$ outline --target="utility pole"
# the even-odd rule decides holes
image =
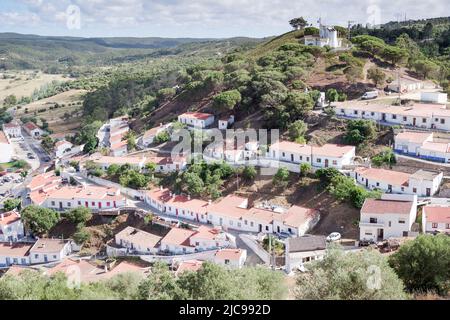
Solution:
[[[352,25],[356,22],[354,21],[348,21],[348,39],[350,42],[351,38],[351,29]]]

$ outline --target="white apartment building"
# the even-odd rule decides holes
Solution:
[[[129,226],[120,232],[115,235],[115,244],[121,247],[126,248],[132,253],[147,254],[156,254],[159,250],[159,245],[162,238],[158,236]]]
[[[389,193],[407,194],[416,195],[419,197],[428,197],[432,196],[438,192],[443,178],[443,172],[436,172],[420,170],[413,174],[410,174],[396,171],[377,168],[371,168],[359,167],[350,173],[351,178],[352,177],[360,184],[371,190],[377,189]]]
[[[4,133],[11,139],[18,138],[22,138],[21,126],[16,122],[9,122],[11,123],[7,123],[3,124],[2,128]]]
[[[43,264],[47,263],[60,261],[67,257],[72,251],[71,242],[59,239],[38,239],[36,243],[31,247],[29,252],[30,264]]]
[[[431,205],[423,207],[422,213],[422,231],[425,233],[437,233],[435,232],[450,234],[450,207],[444,206],[436,206]]]
[[[416,220],[417,210],[417,196],[413,195],[403,195],[385,194],[379,199],[366,199],[361,210],[360,225],[360,240],[373,241],[378,241],[391,238],[406,237],[411,230],[411,227]]]
[[[239,269],[244,266],[247,259],[247,251],[244,249],[222,249],[217,251],[214,257],[214,263],[227,267],[234,269]]]
[[[378,103],[365,102],[367,103],[349,101],[351,102],[336,102],[334,108],[337,116],[353,119],[366,119],[384,123],[390,125],[400,125],[426,129],[434,129],[446,131],[450,131],[450,109],[446,109],[446,105],[436,104],[415,103],[411,105],[394,106]]]

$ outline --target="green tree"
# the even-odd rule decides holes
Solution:
[[[149,182],[149,179],[145,175],[140,173],[135,170],[128,170],[123,173],[120,174],[119,181],[122,186],[128,187],[134,189],[141,189],[146,188]]]
[[[303,121],[301,120],[297,120],[288,126],[289,135],[290,139],[294,141],[301,137],[304,137],[305,133],[307,132],[308,128],[307,124]]]
[[[157,165],[156,164],[152,162],[149,162],[145,164],[145,168],[146,170],[149,174],[153,174],[156,170],[157,169]]]
[[[311,164],[307,163],[303,163],[301,164],[300,165],[300,176],[304,177],[308,175],[311,172],[312,168]]]
[[[359,119],[361,120],[352,120],[348,122],[346,135],[344,136],[344,140],[349,144],[357,145],[368,140],[373,139],[376,135],[376,129],[374,121]]]
[[[298,119],[307,116],[313,108],[315,103],[309,94],[303,93],[296,91],[292,91],[287,94],[286,99],[284,103],[291,118],[292,119]]]
[[[275,185],[282,186],[286,186],[289,180],[290,173],[289,172],[287,168],[279,168],[276,174],[274,175],[273,180],[273,184]]]
[[[248,181],[252,181],[256,178],[257,172],[256,168],[252,166],[248,166],[243,169],[242,174],[243,178]]]
[[[290,20],[289,23],[295,30],[301,30],[308,26],[308,22],[302,17],[298,17]]]
[[[91,238],[91,234],[86,228],[82,228],[76,232],[72,237],[76,244],[78,245],[82,245],[89,241]]]
[[[127,147],[129,151],[132,151],[136,149],[137,144],[136,140],[136,136],[134,132],[130,131],[126,134],[126,136],[125,137],[127,141]]]
[[[65,217],[68,220],[74,224],[79,225],[79,224],[84,225],[90,220],[92,219],[92,211],[88,208],[83,207],[79,207],[77,208],[71,209],[70,211],[66,212]]]
[[[187,172],[185,175],[185,183],[187,184],[187,188],[190,194],[197,196],[201,195],[204,189],[204,183],[202,179],[196,174],[192,172]]]
[[[3,102],[6,107],[11,107],[16,105],[17,103],[17,99],[15,95],[9,95],[5,97]]]
[[[5,212],[6,211],[11,211],[15,209],[20,209],[21,205],[21,200],[19,199],[7,199],[3,204]]]
[[[41,207],[33,206],[29,206],[21,211],[21,216],[24,223],[25,227],[33,233],[33,234],[40,235],[46,234],[49,231],[58,223],[59,219],[59,215],[56,211],[49,209]]]
[[[109,177],[113,177],[119,174],[120,170],[120,166],[116,164],[112,164],[108,167],[107,172],[107,173]]]
[[[320,300],[388,300],[392,299],[397,300],[401,300],[409,298],[404,291],[404,287],[402,282],[391,268],[388,263],[386,258],[378,252],[374,250],[365,250],[358,252],[345,252],[340,248],[334,246],[328,250],[323,260],[314,262],[310,265],[307,265],[308,273],[303,273],[298,276],[296,284],[295,292],[297,299]]]
[[[423,293],[431,291],[443,295],[448,295],[450,288],[450,237],[443,235],[421,235],[414,240],[405,242],[395,254],[391,256],[389,262],[399,276],[404,282],[406,287],[410,292]]]
[[[161,132],[155,136],[154,141],[154,143],[158,145],[169,141],[171,140],[170,134],[166,130],[162,132]]]
[[[338,101],[339,95],[339,94],[336,89],[328,89],[326,92],[326,98],[328,102],[329,100],[330,106],[332,102],[334,102]]]
[[[367,74],[368,79],[370,79],[377,87],[383,85],[386,79],[386,75],[382,70],[382,69],[375,67],[373,67],[368,69]]]
[[[215,108],[220,111],[224,111],[233,110],[236,105],[241,102],[242,98],[241,93],[237,90],[229,90],[231,91],[226,91],[219,94],[214,97],[213,106]]]
[[[399,48],[391,46],[386,46],[383,51],[382,53],[382,57],[386,60],[390,62],[394,65],[401,64],[404,60],[408,58],[408,52],[404,49]]]

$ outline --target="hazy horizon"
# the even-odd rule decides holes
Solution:
[[[312,0],[297,1],[293,3],[287,0],[199,0],[195,1],[181,0],[157,0],[153,1],[139,0],[98,0],[94,1],[82,0],[5,0],[0,3],[1,34],[9,32],[32,35],[79,37],[88,38],[123,37],[144,38],[149,37],[172,38],[210,38],[219,39],[239,37],[262,38],[284,33],[291,30],[288,21],[293,17],[304,16],[311,24],[316,25],[320,17],[325,24],[346,26],[349,21],[365,24],[369,23],[374,24],[400,20],[409,19],[424,19],[450,16],[450,7],[445,0],[434,0],[432,5],[416,0],[402,0],[394,2],[386,0],[368,0],[364,1],[352,0],[332,0],[325,3]],[[349,16],[349,8],[353,10]]]

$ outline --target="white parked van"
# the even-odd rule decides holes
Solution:
[[[363,100],[375,99],[378,98],[378,91],[368,91],[370,92],[366,92],[361,98]]]

